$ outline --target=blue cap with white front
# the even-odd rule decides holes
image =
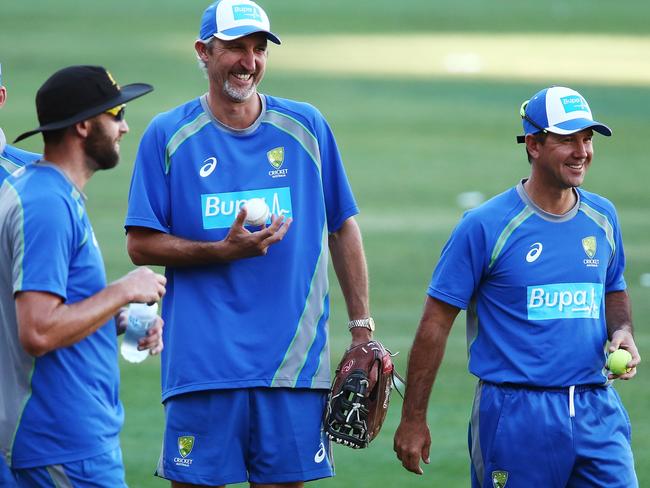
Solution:
[[[207,41],[212,37],[227,41],[237,39],[258,32],[263,32],[269,40],[277,44],[281,44],[280,38],[270,31],[270,22],[266,13],[261,7],[251,0],[219,0],[208,7],[204,12],[202,19],[199,36],[200,40]]]
[[[523,120],[523,127],[525,135],[541,132],[549,132],[562,135],[571,134],[589,128],[605,136],[611,136],[613,131],[607,126],[594,120],[588,103],[578,92],[569,88],[556,86],[543,89],[522,105],[520,114]],[[524,142],[524,136],[518,136],[517,139],[520,143]]]

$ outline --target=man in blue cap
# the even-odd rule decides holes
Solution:
[[[328,439],[322,430],[322,416],[330,384],[328,332],[328,264],[329,250],[347,305],[353,344],[369,341],[375,324],[369,314],[367,272],[360,231],[353,217],[358,211],[332,132],[322,115],[311,105],[258,93],[257,88],[265,73],[268,40],[279,45],[281,40],[271,31],[267,14],[258,4],[247,0],[223,0],[210,5],[204,12],[195,51],[209,79],[208,93],[156,117],[145,132],[136,159],[126,220],[128,251],[134,263],[164,265],[172,287],[163,304],[166,349],[162,357],[162,394],[166,419],[163,448],[156,474],[171,480],[174,487],[249,482],[253,485],[302,487],[303,482],[333,475]],[[246,202],[263,200],[271,215],[262,226],[247,223]]]
[[[445,246],[428,289],[428,296],[409,360],[407,386],[401,422],[395,436],[394,448],[405,469],[421,475],[420,459],[428,464],[431,442],[426,416],[429,394],[441,362],[447,337],[460,309],[467,309],[469,369],[478,379],[469,431],[472,487],[505,487],[558,486],[583,487],[638,487],[630,441],[630,421],[610,380],[634,378],[640,357],[634,341],[629,299],[623,274],[625,261],[620,229],[614,205],[606,199],[580,188],[593,157],[592,133],[611,136],[610,128],[594,120],[587,101],[577,92],[565,87],[544,88],[520,108],[525,135],[517,138],[526,148],[531,167],[531,175],[510,189],[465,214]],[[606,341],[610,352],[623,347],[631,354],[628,372],[617,376],[606,371]]]
[[[6,144],[6,136],[0,127],[0,185],[9,174],[28,163],[40,159],[40,155],[38,154],[22,150],[16,147]],[[3,82],[2,65],[0,62],[0,109],[5,105],[7,97],[7,91]],[[0,471],[2,470],[0,465]]]

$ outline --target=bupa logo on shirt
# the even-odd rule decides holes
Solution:
[[[277,188],[273,188],[249,190],[237,192],[233,192],[206,194],[201,194],[203,229],[229,228],[232,225],[241,207],[251,198],[262,198],[268,205],[272,214],[288,218],[292,217],[291,194],[289,187],[281,187]],[[270,222],[270,216],[268,222]]]
[[[532,286],[527,287],[527,308],[529,320],[546,320],[557,319],[588,318],[599,319],[603,290],[603,285],[598,283],[563,283]]]
[[[262,22],[262,19],[258,8],[254,6],[243,4],[235,5],[232,7],[233,11],[233,17],[235,21],[242,20],[252,20]]]
[[[561,97],[561,101],[565,111],[565,113],[568,113],[576,111],[589,111],[589,108],[586,102],[582,97],[572,95],[570,96]]]

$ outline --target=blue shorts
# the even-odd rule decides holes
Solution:
[[[12,473],[9,469],[5,461],[4,457],[0,455],[0,487],[5,488],[12,488],[17,487]]]
[[[569,488],[588,487],[612,487],[629,488],[638,487],[631,447],[631,428],[629,418],[615,389],[609,386],[577,386],[573,389],[567,388],[534,389],[517,386],[496,385],[479,381],[476,391],[469,431],[469,445],[471,460],[472,487],[565,487]]]
[[[283,483],[304,481],[333,476],[333,467],[329,441],[322,429],[322,417],[328,392],[321,390],[281,388],[249,388],[244,389],[210,390],[179,395],[167,399],[165,403],[166,428],[164,433],[163,448],[156,472],[158,476],[171,480],[200,485],[221,485],[248,481],[254,483]]]
[[[19,469],[12,469],[18,488],[126,488],[121,450],[119,447],[100,455],[78,461],[40,467]]]

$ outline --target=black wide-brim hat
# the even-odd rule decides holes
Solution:
[[[40,132],[65,128],[98,115],[110,109],[139,97],[153,90],[153,86],[143,83],[134,83],[120,87],[106,69],[100,66],[94,66],[80,65],[63,68],[52,75],[39,89],[36,95],[36,107],[40,126],[35,129],[19,135],[13,142],[17,142]]]

